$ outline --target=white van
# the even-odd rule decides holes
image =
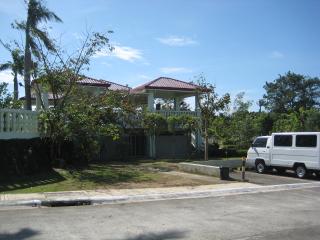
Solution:
[[[304,178],[309,173],[315,173],[320,178],[320,132],[286,132],[284,133],[274,133],[270,136],[261,136],[256,138],[247,153],[247,161],[246,163],[248,167],[254,167],[258,173],[263,173],[268,169],[274,168],[279,172],[283,172],[287,169],[293,169],[299,178]]]

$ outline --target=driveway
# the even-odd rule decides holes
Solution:
[[[320,179],[315,177],[316,176],[311,176],[305,179],[298,179],[295,175],[293,171],[287,171],[286,173],[280,174],[279,174],[275,171],[269,173],[263,174],[259,174],[254,171],[249,170],[251,171],[246,171],[246,179],[251,183],[257,184],[260,185],[271,185],[301,183],[306,183],[310,182],[319,181]],[[230,177],[233,179],[237,180],[241,180],[241,172],[237,171],[230,173]]]

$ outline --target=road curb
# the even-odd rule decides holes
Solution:
[[[13,206],[22,206],[37,207],[41,206],[42,202],[42,200],[37,199],[34,199],[30,200],[21,200],[9,201],[5,201],[7,200],[0,201],[0,207]]]
[[[300,189],[320,187],[320,183],[301,183],[297,184],[292,184],[276,185],[264,186],[252,187],[240,188],[222,189],[218,189],[199,191],[186,192],[174,193],[165,193],[142,195],[136,195],[130,196],[126,195],[122,196],[115,196],[111,198],[106,198],[102,197],[98,198],[92,198],[92,204],[105,204],[124,203],[135,202],[154,201],[167,200],[180,199],[197,198],[216,197],[234,195],[247,194],[272,192],[288,190],[295,190]]]
[[[7,207],[18,206],[38,207],[43,206],[49,207],[64,206],[70,206],[91,205],[106,204],[129,203],[136,202],[159,201],[163,200],[186,199],[196,198],[217,197],[233,195],[260,193],[275,192],[277,191],[294,190],[311,188],[320,187],[320,182],[316,182],[314,183],[300,183],[276,185],[233,188],[222,189],[200,190],[196,190],[180,192],[155,193],[149,194],[124,195],[110,196],[101,196],[77,197],[69,198],[63,197],[59,198],[42,200],[38,199],[9,201],[0,201],[0,207],[9,206]]]

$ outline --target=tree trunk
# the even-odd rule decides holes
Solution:
[[[32,109],[31,98],[31,84],[30,80],[31,70],[31,66],[32,62],[30,48],[30,41],[29,24],[27,20],[26,29],[26,37],[25,46],[24,65],[24,74],[25,94],[25,108],[26,110],[30,110]]]
[[[15,72],[14,75],[14,81],[13,79],[14,83],[14,100],[18,100],[18,85],[17,72]]]
[[[204,145],[205,149],[205,151],[204,155],[205,153],[204,160],[207,161],[208,161],[208,127],[207,120],[204,121],[205,127],[204,125],[205,140],[205,147]]]

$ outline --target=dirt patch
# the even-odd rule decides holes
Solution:
[[[179,172],[175,171],[168,171],[166,172],[160,172],[156,173],[156,175],[152,180],[140,182],[127,182],[119,183],[112,185],[112,188],[126,189],[137,188],[149,188],[166,187],[187,186],[191,186],[208,185],[215,184],[226,183],[226,181],[222,181],[217,178],[199,175]]]

